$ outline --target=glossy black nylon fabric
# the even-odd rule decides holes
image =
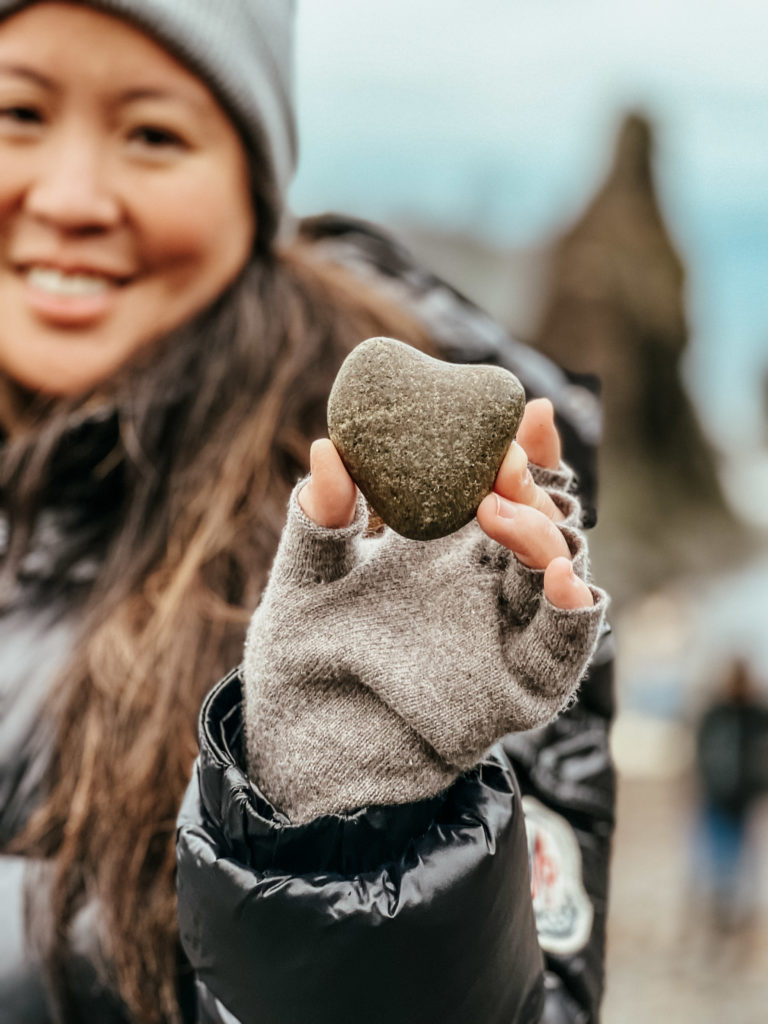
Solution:
[[[438,799],[406,808],[365,810],[347,818],[330,816],[299,827],[288,824],[247,779],[241,767],[240,679],[234,672],[215,689],[202,708],[199,761],[179,818],[178,867],[179,913],[182,944],[199,981],[213,998],[202,999],[211,1020],[288,1024],[529,1024],[540,1020],[543,976],[530,895],[528,857],[522,809],[514,776],[500,749]]]

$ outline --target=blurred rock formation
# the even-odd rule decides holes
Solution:
[[[739,531],[724,501],[718,483],[714,451],[706,439],[682,382],[681,365],[688,341],[685,299],[685,271],[661,212],[654,181],[652,127],[644,117],[632,113],[620,127],[613,162],[606,179],[579,219],[556,243],[551,258],[549,287],[532,343],[568,370],[599,375],[602,384],[605,423],[601,470],[601,523],[595,552],[597,568],[620,602],[683,571],[696,570],[726,544],[732,546]]]

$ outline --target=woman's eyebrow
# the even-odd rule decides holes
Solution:
[[[180,91],[165,88],[161,86],[138,86],[126,89],[117,94],[116,99],[117,103],[127,103],[150,99],[161,100],[175,100],[183,102],[195,107],[200,105],[197,98]],[[49,90],[53,90],[55,86],[54,80],[46,75],[34,69],[21,64],[0,61],[0,75],[8,75],[25,78]]]
[[[185,92],[153,86],[137,86],[119,92],[114,99],[118,106],[144,100],[157,100],[178,102],[188,105],[201,113],[202,105],[196,97]]]
[[[54,89],[54,83],[52,79],[36,70],[23,65],[6,62],[0,62],[0,74],[10,75],[24,78],[30,80],[44,88],[50,90]]]
[[[119,102],[129,102],[146,99],[168,99],[172,94],[166,90],[159,87],[147,86],[138,86],[123,90],[116,95]]]

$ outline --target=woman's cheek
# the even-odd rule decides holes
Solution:
[[[251,251],[255,230],[255,222],[249,195],[243,204],[232,202],[232,192],[227,196],[223,182],[210,181],[205,188],[181,187],[170,192],[165,201],[158,199],[144,236],[143,257],[149,265],[175,269],[181,274],[199,274],[205,279],[219,276],[226,283],[242,269]]]

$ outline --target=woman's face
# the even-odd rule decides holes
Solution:
[[[246,155],[236,130],[205,84],[150,38],[117,18],[72,3],[42,2],[0,22],[0,369],[27,388],[57,395],[76,395],[106,380],[140,349],[202,310],[232,281],[247,261],[255,232]]]

